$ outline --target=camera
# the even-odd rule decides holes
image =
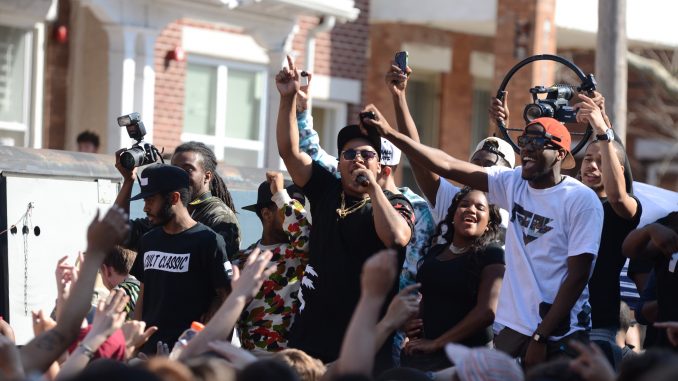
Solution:
[[[162,161],[161,155],[157,148],[151,144],[143,141],[146,132],[145,127],[138,112],[134,112],[127,115],[124,115],[117,118],[118,126],[126,128],[129,137],[137,141],[132,147],[123,151],[120,156],[120,162],[122,166],[128,170],[141,166],[156,162],[159,157]]]
[[[577,110],[568,104],[576,92],[576,89],[572,86],[564,84],[558,84],[550,87],[538,86],[529,89],[533,99],[533,103],[526,105],[524,111],[523,116],[526,122],[530,122],[535,119],[542,117],[551,117],[563,123],[572,123],[576,122],[576,116]],[[537,98],[539,94],[546,94],[546,99],[541,99]]]

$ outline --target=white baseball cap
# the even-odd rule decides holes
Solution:
[[[445,351],[447,356],[454,365],[456,370],[456,374],[460,381],[473,381],[482,380],[505,381],[524,381],[524,374],[520,367],[515,360],[503,352],[485,347],[471,348],[457,344],[450,343],[445,346]]]
[[[380,161],[381,165],[394,166],[399,164],[402,153],[400,149],[387,140],[382,137],[381,140],[381,159]]]
[[[484,150],[493,153],[494,153],[503,158],[510,164],[511,168],[515,168],[515,155],[514,151],[512,147],[509,143],[502,139],[495,137],[488,137],[488,138],[481,140],[476,147],[475,151],[471,155],[469,158],[469,162],[476,152]]]

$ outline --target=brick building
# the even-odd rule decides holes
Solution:
[[[596,23],[596,2],[581,0],[427,0],[418,2],[391,0],[10,0],[0,3],[0,107],[0,143],[39,148],[74,149],[76,134],[89,128],[102,136],[102,153],[110,153],[132,142],[115,121],[117,116],[139,110],[148,130],[148,140],[170,152],[184,140],[201,140],[212,147],[220,160],[229,165],[264,168],[280,168],[274,133],[278,97],[273,78],[289,53],[295,56],[298,66],[313,72],[313,117],[323,145],[331,152],[335,151],[334,137],[341,126],[354,121],[363,103],[375,103],[388,117],[393,114],[382,76],[395,51],[408,50],[413,71],[408,96],[423,141],[460,157],[467,157],[475,143],[490,132],[486,108],[504,74],[521,58],[538,53],[554,53],[570,58],[587,72],[593,72]],[[641,116],[630,121],[628,148],[634,159],[636,177],[674,188],[676,166],[670,164],[668,174],[659,177],[658,167],[665,141],[637,134],[648,127]],[[530,101],[526,89],[535,84],[552,84],[562,72],[555,65],[532,65],[513,80],[509,89],[513,124],[521,124],[522,105]],[[671,34],[652,29],[667,23],[655,22],[649,26],[633,8],[641,0],[629,0],[629,45],[634,48],[675,49],[678,43]],[[635,113],[654,86],[644,76],[629,69],[629,112]],[[397,175],[400,183],[414,184],[406,161]]]

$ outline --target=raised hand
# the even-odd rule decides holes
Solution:
[[[44,332],[48,331],[56,326],[56,322],[50,316],[46,316],[43,310],[32,311],[32,319],[33,325],[32,323],[34,335],[37,336]]]
[[[503,121],[506,127],[508,128],[510,114],[508,104],[508,92],[504,90],[503,95],[503,100],[496,98],[491,98],[491,102],[488,111],[490,121],[495,124],[497,123],[497,120]]]
[[[266,171],[266,179],[270,186],[271,194],[275,194],[280,191],[284,189],[284,178],[282,173],[274,171]]]
[[[268,250],[262,252],[259,248],[255,248],[248,257],[246,262],[241,272],[234,271],[232,283],[232,295],[245,297],[248,300],[252,299],[257,294],[263,283],[270,275],[276,271],[276,266],[269,266],[269,262],[272,256],[272,252]]]
[[[399,329],[409,320],[415,317],[419,311],[419,298],[416,294],[422,284],[413,284],[402,289],[392,300],[382,321],[386,322],[392,329]]]
[[[131,170],[129,170],[123,167],[120,161],[120,157],[122,153],[127,149],[123,148],[115,152],[116,163],[115,164],[116,169],[119,171],[123,178],[123,180],[132,181],[136,178],[136,175],[137,167],[135,167]]]
[[[128,219],[128,215],[122,209],[113,204],[102,219],[99,219],[100,214],[98,210],[88,229],[87,234],[88,248],[87,253],[97,252],[103,255],[115,245],[123,242],[127,237],[130,229]]]
[[[124,291],[113,289],[105,300],[101,299],[98,303],[93,320],[91,332],[94,334],[98,334],[107,338],[123,325],[126,316],[125,307],[129,300],[129,298]]]
[[[589,123],[597,134],[604,134],[608,127],[603,116],[601,109],[594,101],[593,99],[583,94],[578,94],[579,99],[582,101],[574,105],[574,107],[577,111],[576,118],[578,123]]]
[[[63,300],[67,299],[70,293],[70,289],[73,284],[75,284],[78,278],[78,267],[77,267],[66,262],[69,256],[65,256],[60,258],[55,269],[55,275],[57,286],[57,296]],[[79,256],[81,259],[81,255],[79,252]]]
[[[385,76],[385,82],[388,88],[392,95],[399,97],[404,95],[407,85],[408,76],[413,72],[408,65],[407,69],[407,73],[403,73],[401,69],[392,62],[390,67]]]
[[[361,287],[363,295],[383,299],[393,287],[393,283],[397,272],[397,256],[395,250],[382,250],[367,259],[363,266],[361,277]]]
[[[121,329],[125,338],[126,344],[126,352],[127,358],[131,358],[136,350],[140,349],[158,329],[158,326],[153,326],[146,329],[146,325],[145,321],[131,320],[123,323]]]
[[[386,137],[390,135],[395,131],[390,125],[377,108],[373,104],[369,104],[364,108],[362,112],[373,112],[377,118],[373,119],[369,118],[364,118],[360,121],[364,129],[371,127],[375,129],[380,136]]]
[[[294,65],[294,63],[291,57],[287,55],[288,67],[283,67],[281,71],[275,76],[276,86],[281,96],[281,97],[290,96],[296,96],[301,88],[300,81],[300,76],[298,71]]]
[[[297,92],[297,103],[296,105],[298,113],[302,112],[306,110],[308,106],[308,102],[310,98],[310,86],[312,75],[310,72],[305,72],[307,80],[307,83],[304,85],[300,85],[300,89]]]

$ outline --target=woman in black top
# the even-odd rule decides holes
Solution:
[[[431,372],[452,366],[444,352],[445,344],[452,342],[473,347],[487,345],[492,339],[491,327],[493,323],[504,270],[504,251],[498,239],[500,234],[501,218],[498,207],[489,204],[485,193],[465,187],[455,197],[444,220],[438,225],[438,234],[434,235],[431,246],[420,262],[417,279],[421,286],[420,318],[408,323],[408,341],[403,353],[403,365]],[[437,235],[444,239],[442,245]]]

